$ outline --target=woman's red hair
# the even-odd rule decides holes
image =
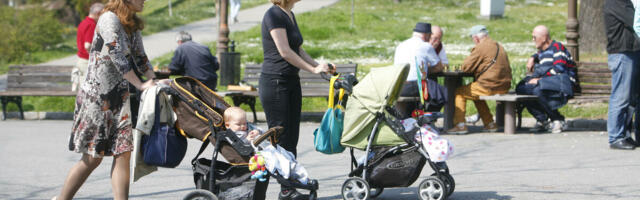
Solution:
[[[110,11],[116,14],[118,17],[125,30],[129,35],[135,32],[144,28],[144,24],[142,20],[137,16],[132,4],[127,0],[110,0],[106,5],[103,11]]]

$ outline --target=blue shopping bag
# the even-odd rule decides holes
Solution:
[[[323,153],[327,154],[342,153],[345,149],[340,143],[343,127],[344,115],[342,106],[338,103],[334,105],[334,90],[333,85],[338,76],[332,76],[330,83],[330,87],[328,108],[324,115],[319,128],[314,131],[314,143],[316,150]],[[341,102],[344,94],[344,89],[340,89],[339,96],[339,102]]]
[[[177,132],[175,127],[167,123],[160,123],[160,108],[158,99],[156,99],[154,122],[150,135],[143,135],[141,139],[142,154],[143,160],[146,164],[155,166],[173,168],[179,165],[186,153],[187,147],[187,142],[185,137]]]

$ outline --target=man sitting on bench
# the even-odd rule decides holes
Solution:
[[[576,82],[576,66],[569,53],[561,43],[550,39],[548,28],[542,25],[538,25],[533,29],[532,38],[538,51],[527,61],[527,70],[533,73],[525,78],[516,86],[516,94],[535,95],[539,97],[539,101],[527,101],[523,103],[529,112],[536,118],[537,122],[535,126],[531,131],[538,132],[546,131],[550,128],[552,133],[559,133],[563,131],[565,123],[564,117],[557,110],[565,105],[569,98],[573,97],[573,87]],[[549,122],[550,117],[551,123]]]
[[[453,134],[464,134],[468,133],[468,129],[465,123],[466,101],[472,99],[484,124],[484,131],[497,132],[498,128],[488,107],[486,101],[478,99],[481,96],[489,96],[497,94],[506,94],[510,88],[512,76],[508,56],[504,48],[488,36],[489,32],[484,25],[477,25],[471,28],[469,35],[474,42],[476,46],[471,50],[471,54],[465,58],[461,67],[462,71],[474,74],[475,81],[470,84],[456,88],[454,119],[454,127],[446,132]]]
[[[442,71],[444,67],[439,57],[431,43],[429,43],[432,32],[431,24],[418,22],[413,30],[412,37],[402,42],[396,47],[394,57],[394,65],[403,66],[409,63],[410,67],[409,73],[406,81],[400,93],[400,96],[413,97],[419,97],[418,77],[418,73],[421,73],[422,80],[426,79],[427,75],[424,70],[429,71],[429,74]],[[415,102],[399,102],[397,105],[399,111],[403,113],[407,118],[417,107]],[[422,89],[432,93],[436,90],[444,90],[444,87],[438,85],[438,83],[432,80],[427,80],[425,86],[432,90]],[[437,102],[435,98],[431,99],[434,105],[431,111],[439,111],[442,106],[446,103],[445,95],[441,95],[441,97]],[[420,72],[418,72],[418,68],[420,68]]]

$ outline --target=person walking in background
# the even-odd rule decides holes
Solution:
[[[320,64],[313,59],[302,49],[303,39],[294,14],[291,10],[299,0],[270,0],[274,5],[265,12],[261,26],[261,30],[264,60],[259,81],[259,97],[263,106],[269,128],[279,126],[284,127],[278,144],[297,157],[297,147],[299,135],[302,97],[299,73],[300,69],[317,74],[330,71],[328,64]],[[278,199],[308,199],[308,195],[303,195],[294,189],[282,186]]]
[[[89,14],[78,26],[77,31],[77,35],[76,40],[78,52],[77,51],[78,60],[74,69],[72,73],[72,91],[76,91],[78,87],[80,87],[84,80],[87,73],[89,55],[88,51],[92,42],[95,30],[96,25],[96,21],[99,17],[104,7],[103,3],[95,3],[91,5],[89,10]]]
[[[534,27],[532,34],[532,38],[538,51],[529,58],[526,66],[528,71],[534,73],[524,78],[516,87],[516,94],[533,95],[538,96],[539,101],[527,101],[523,102],[528,111],[533,115],[537,122],[532,131],[536,132],[547,131],[550,124],[551,133],[559,133],[563,131],[565,124],[565,117],[557,110],[567,103],[568,99],[573,96],[573,89],[576,84],[576,65],[567,49],[561,43],[551,39],[548,28],[542,25]],[[551,124],[548,123],[550,118]]]
[[[470,84],[456,88],[454,119],[454,127],[446,132],[453,134],[464,134],[468,133],[468,129],[465,123],[466,101],[471,100],[473,101],[483,122],[485,131],[495,132],[498,128],[488,107],[485,100],[479,100],[479,96],[487,96],[507,93],[510,88],[512,76],[508,57],[506,52],[502,46],[488,36],[489,32],[484,25],[477,25],[472,27],[469,35],[475,43],[475,47],[471,50],[471,54],[464,60],[461,67],[463,72],[472,73],[474,74],[475,81]]]
[[[219,64],[217,58],[213,56],[208,46],[203,45],[192,41],[192,36],[188,33],[184,31],[180,31],[176,37],[178,47],[175,52],[169,67],[170,73],[173,74],[188,76],[195,78],[212,90],[216,91],[217,81],[217,76],[216,72],[219,68]]]
[[[640,42],[636,34],[633,29],[634,8],[631,0],[608,0],[604,2],[603,11],[604,20],[607,37],[608,66],[612,73],[611,82],[611,93],[608,110],[607,128],[609,139],[610,148],[614,149],[633,150],[638,144],[630,137],[631,123],[634,110],[633,107],[637,108],[640,79],[638,75],[640,72]],[[636,121],[640,115],[636,113]]]
[[[114,199],[119,200],[128,199],[130,170],[130,154],[133,149],[129,83],[141,91],[154,85],[155,75],[143,48],[141,32],[144,26],[142,20],[135,15],[142,11],[144,0],[110,0],[105,7],[104,12],[97,23],[95,39],[92,44],[89,54],[89,62],[86,82],[80,88],[77,96],[71,135],[68,148],[72,151],[82,154],[81,159],[70,169],[63,186],[57,199],[71,199],[96,167],[100,164],[104,156],[113,156],[113,163],[111,167],[111,183]],[[149,80],[144,82],[135,74],[134,68],[143,73]]]
[[[229,19],[232,19],[234,23],[240,22],[239,21],[237,17],[239,12],[239,11],[241,7],[241,0],[231,0],[229,1],[230,5],[229,10],[230,12]]]

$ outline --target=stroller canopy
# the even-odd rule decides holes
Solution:
[[[367,145],[367,139],[373,128],[376,121],[376,113],[384,113],[385,106],[390,106],[394,104],[398,97],[409,71],[409,65],[403,66],[391,66],[379,68],[372,68],[369,74],[364,77],[353,89],[353,93],[349,97],[349,101],[345,110],[344,125],[344,129],[341,140],[341,145],[360,149],[364,149]],[[392,129],[383,122],[379,125],[379,131],[373,141],[373,145],[378,145],[391,146],[405,143],[405,141],[394,133]]]

